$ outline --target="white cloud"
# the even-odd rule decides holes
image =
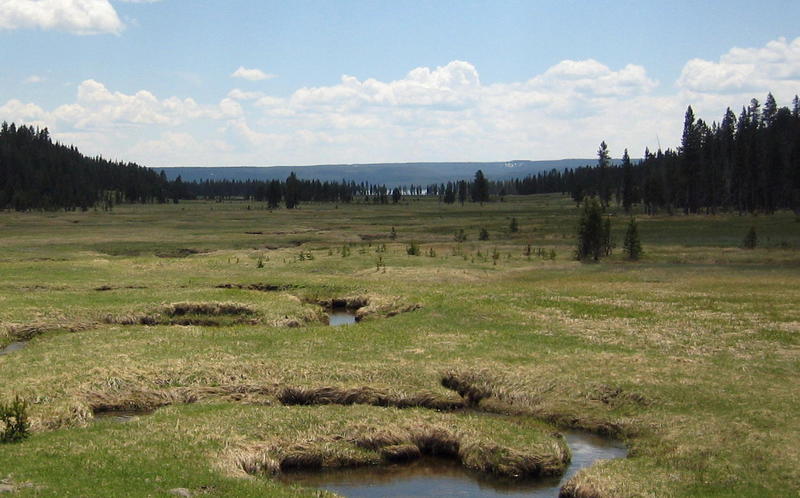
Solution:
[[[781,105],[786,105],[800,86],[800,42],[779,39],[761,48],[733,49],[715,62],[689,60],[675,86],[659,86],[639,64],[612,68],[596,60],[564,60],[524,81],[485,84],[475,66],[467,61],[454,61],[436,68],[419,67],[408,71],[404,77],[391,81],[345,75],[334,85],[299,88],[285,97],[235,88],[217,102],[203,105],[191,98],[159,97],[145,89],[131,93],[117,92],[92,79],[79,84],[75,100],[50,110],[14,99],[0,106],[1,119],[49,126],[53,135],[90,153],[101,153],[154,166],[169,165],[301,164],[343,162],[550,159],[568,157],[593,157],[600,141],[605,140],[617,158],[626,147],[634,157],[641,155],[645,147],[675,147],[679,142],[684,110],[691,104],[697,115],[708,121],[720,119],[727,105],[736,108],[772,90]]]
[[[242,89],[235,88],[228,93],[228,97],[237,100],[255,100],[264,97],[264,93],[255,91],[253,92],[249,92],[241,90]]]
[[[58,30],[83,35],[104,33],[119,34],[124,29],[124,25],[108,0],[0,0],[0,29],[10,30],[36,28],[46,30]]]
[[[237,117],[244,111],[237,102],[229,98],[223,99],[217,106],[203,106],[190,98],[171,97],[161,100],[147,90],[140,90],[133,94],[111,91],[103,84],[94,80],[87,80],[78,85],[77,98],[74,103],[62,105],[53,110],[50,116],[65,127],[85,130],[118,126],[155,125],[173,127],[196,119],[221,119]]]
[[[43,77],[36,75],[32,75],[24,79],[22,83],[29,84],[34,84],[43,82],[45,80]]]
[[[258,81],[263,80],[270,79],[275,77],[275,75],[266,73],[259,69],[254,68],[250,69],[241,66],[231,74],[231,77],[244,79],[251,81]]]
[[[733,48],[716,62],[699,59],[692,59],[686,63],[677,82],[679,88],[691,92],[709,94],[737,94],[758,92],[763,94],[768,90],[787,98],[800,88],[800,37],[790,42],[782,37],[758,48]]]
[[[46,111],[37,105],[32,103],[24,103],[16,99],[11,99],[2,106],[0,106],[0,116],[4,121],[31,124],[44,120],[47,116]]]

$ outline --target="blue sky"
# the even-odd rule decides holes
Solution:
[[[707,121],[719,119],[728,105],[737,110],[754,96],[762,100],[770,90],[784,106],[800,89],[800,1],[745,2],[505,1],[217,1],[0,0],[0,119],[49,127],[55,138],[78,145],[86,153],[156,165],[252,165],[414,161],[542,159],[593,156],[599,142],[606,139],[615,157],[627,146],[636,157],[645,149],[678,144],[684,109],[690,104]]]

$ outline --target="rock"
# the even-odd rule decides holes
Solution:
[[[187,497],[187,498],[192,496],[192,494],[190,490],[186,488],[173,488],[168,491],[169,493],[170,494],[183,497]]]

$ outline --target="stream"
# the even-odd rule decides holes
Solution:
[[[280,479],[284,483],[324,489],[348,497],[463,497],[472,496],[489,497],[502,496],[557,497],[561,487],[580,470],[601,459],[625,458],[628,452],[621,442],[579,431],[563,431],[572,454],[572,459],[563,476],[543,479],[501,479],[468,470],[452,459],[426,457],[410,463],[319,471],[294,471],[283,475]]]
[[[355,314],[345,309],[341,308],[334,308],[327,311],[329,323],[330,326],[338,326],[356,324],[356,318]]]

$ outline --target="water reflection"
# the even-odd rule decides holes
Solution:
[[[356,322],[356,318],[355,314],[345,309],[338,309],[334,309],[328,310],[328,317],[330,326],[337,326],[355,324]]]

